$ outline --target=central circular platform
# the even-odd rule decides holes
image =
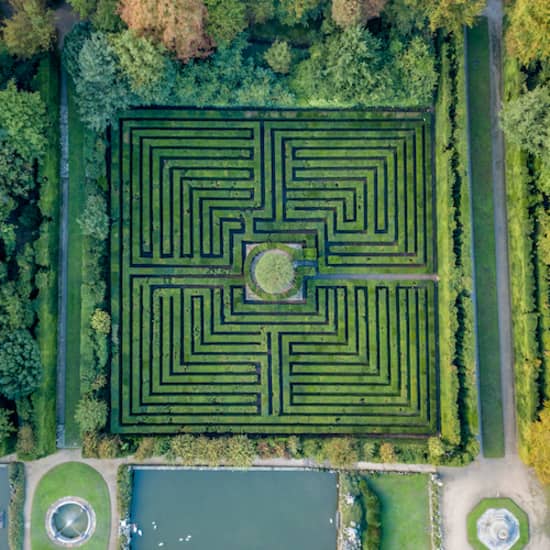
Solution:
[[[292,245],[281,243],[266,242],[248,247],[244,268],[246,283],[254,298],[261,300],[285,301],[299,294],[302,280],[297,262],[301,254],[301,248]]]
[[[277,248],[262,251],[255,259],[252,265],[252,276],[257,284],[263,291],[273,295],[282,294],[292,289],[296,275],[292,256],[287,251]]]

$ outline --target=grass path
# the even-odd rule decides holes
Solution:
[[[489,79],[489,38],[487,20],[483,18],[472,28],[467,30],[467,80],[470,146],[473,219],[473,235],[475,259],[475,272],[479,382],[483,452],[486,457],[501,457],[504,453],[504,434],[501,385],[501,365],[498,316],[496,245],[495,238],[495,213],[493,199],[492,144],[491,137],[491,97]]]

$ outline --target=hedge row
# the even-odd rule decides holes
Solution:
[[[8,537],[10,550],[23,550],[24,530],[25,523],[24,518],[25,484],[25,472],[23,463],[16,462],[9,464],[8,469],[9,474],[10,496],[9,509],[8,514],[9,518],[8,523]]]
[[[520,456],[527,461],[528,449],[528,432],[530,424],[536,419],[544,401],[550,399],[550,341],[549,266],[544,263],[541,252],[542,240],[541,221],[543,216],[548,216],[548,200],[539,184],[540,168],[535,158],[512,143],[506,142],[506,177],[507,189],[511,298],[514,340],[516,417],[519,439],[518,444]],[[528,83],[536,82],[536,74],[529,75],[514,58],[506,55],[504,67],[504,101],[510,101],[519,97],[528,87]]]
[[[473,318],[472,287],[470,196],[466,174],[467,168],[466,104],[464,78],[464,44],[462,36],[450,35],[439,40],[440,77],[436,105],[436,152],[435,156],[438,187],[438,257],[439,289],[440,351],[442,440],[455,448],[456,459],[460,462],[475,457],[478,451],[477,441],[478,427]]]

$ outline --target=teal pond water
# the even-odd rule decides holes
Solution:
[[[284,471],[174,470],[144,469],[137,468],[134,473],[134,481],[131,519],[144,534],[132,536],[132,550],[179,550],[336,550],[337,475],[330,472]]]

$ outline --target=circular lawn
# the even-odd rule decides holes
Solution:
[[[38,485],[33,498],[31,524],[32,550],[57,550],[63,547],[50,541],[46,529],[46,516],[51,505],[63,497],[78,497],[88,502],[95,512],[96,518],[96,528],[90,539],[79,547],[88,550],[104,550],[109,547],[110,525],[111,521],[109,491],[104,479],[96,470],[85,464],[77,462],[68,462],[55,467],[50,470],[43,476]]]

